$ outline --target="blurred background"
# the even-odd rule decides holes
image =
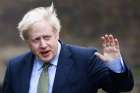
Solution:
[[[130,92],[128,93],[140,93],[140,62],[139,64],[140,58],[140,38],[139,40],[140,34],[140,0],[0,0],[0,55],[0,86],[2,85],[3,79],[4,78],[7,61],[12,58],[27,51],[29,51],[24,41],[20,40],[16,27],[18,23],[26,12],[31,9],[40,6],[47,6],[51,4],[51,1],[53,1],[62,25],[61,36],[61,40],[67,43],[81,45],[87,47],[95,47],[99,49],[100,52],[101,50],[101,46],[100,37],[105,34],[107,33],[108,34],[112,33],[113,35],[119,39],[121,48],[122,54],[127,61],[126,62],[128,65],[132,70],[134,77],[135,81],[135,85],[134,89]]]

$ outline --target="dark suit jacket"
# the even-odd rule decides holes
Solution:
[[[103,89],[109,93],[118,93],[121,91],[128,91],[132,89],[133,87],[133,80],[131,72],[129,70],[125,64],[125,72],[118,74],[113,72],[107,68],[101,60],[96,56],[93,54],[97,51],[95,49],[83,48],[75,46],[62,44],[61,43],[62,47],[59,58],[57,68],[54,82],[53,91],[52,93],[96,93],[99,88]],[[28,93],[31,74],[34,60],[35,56],[30,52],[29,52],[10,61],[7,70],[4,82],[3,91],[3,93]]]

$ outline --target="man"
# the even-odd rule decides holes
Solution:
[[[133,80],[132,75],[130,71],[124,62],[122,58],[120,53],[119,44],[118,40],[111,35],[106,35],[101,37],[102,41],[103,50],[103,54],[97,52],[97,50],[93,48],[85,48],[77,46],[65,44],[59,40],[59,34],[61,26],[54,9],[52,4],[50,7],[39,7],[29,11],[23,18],[18,25],[18,29],[21,37],[27,44],[32,51],[17,57],[11,60],[8,65],[3,88],[3,93],[44,93],[39,91],[42,90],[46,91],[45,93],[96,93],[100,87],[108,93],[118,93],[122,91],[130,91],[133,87]],[[42,79],[43,76],[42,73],[46,73],[45,79]],[[44,65],[48,70],[44,72]],[[40,85],[43,84],[45,85]]]

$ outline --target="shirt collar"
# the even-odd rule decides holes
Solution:
[[[61,50],[61,45],[59,41],[58,43],[58,47],[56,55],[50,62],[51,65],[57,66],[60,52]],[[39,71],[42,67],[43,65],[43,62],[39,59],[36,57],[34,63],[34,64]]]

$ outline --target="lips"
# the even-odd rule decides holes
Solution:
[[[40,54],[44,57],[45,57],[49,56],[50,52],[50,50],[46,51],[41,51]]]

